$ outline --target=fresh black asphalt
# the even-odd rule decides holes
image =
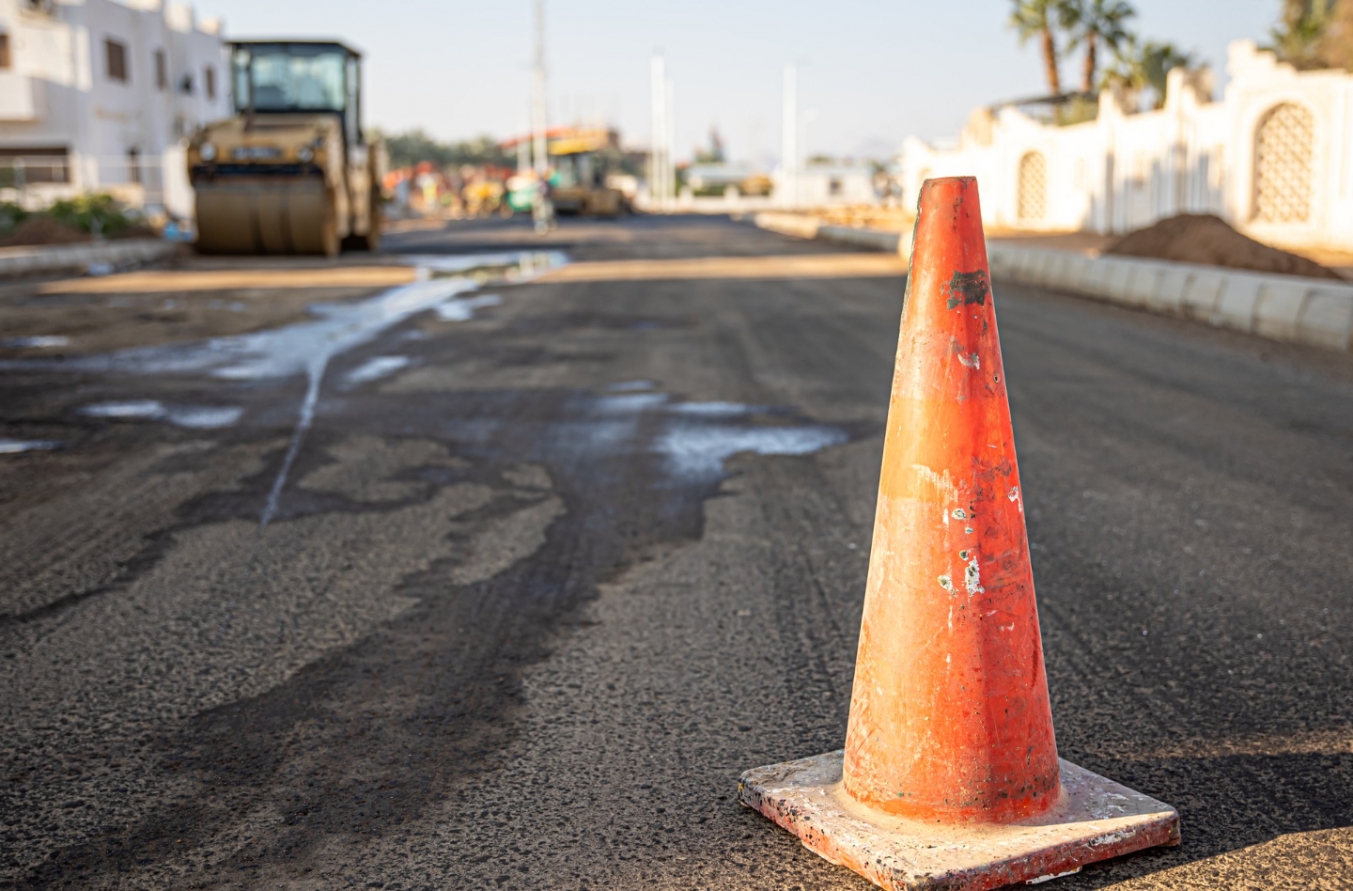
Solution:
[[[714,279],[488,284],[500,300],[461,322],[420,312],[333,361],[270,524],[258,522],[293,433],[306,380],[232,381],[189,375],[9,368],[0,373],[0,437],[61,441],[63,448],[0,457],[0,889],[865,889],[864,881],[819,859],[734,799],[741,770],[840,747],[844,733],[903,280],[847,277],[794,280]],[[1047,888],[1351,888],[1353,877],[1353,361],[998,281],[994,285],[1024,490],[1060,755],[1178,807],[1184,844],[1088,868]],[[521,222],[462,223],[390,238],[389,251],[408,255],[551,248],[588,261],[836,252],[723,219],[638,217],[616,222],[573,220],[542,242]],[[147,399],[242,406],[238,424],[210,429],[81,413],[91,403]],[[384,356],[395,371],[366,381],[350,372]]]

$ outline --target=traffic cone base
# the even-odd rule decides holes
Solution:
[[[1060,759],[1061,794],[1053,807],[1037,816],[1013,823],[959,823],[896,817],[858,803],[842,790],[843,750],[822,755],[749,770],[739,779],[739,801],[797,836],[805,847],[834,864],[848,867],[887,891],[976,891],[1074,873],[1087,864],[1156,846],[1180,844],[1178,815],[1172,807]]]

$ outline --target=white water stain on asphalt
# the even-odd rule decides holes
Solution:
[[[714,477],[722,473],[724,460],[740,452],[750,452],[762,455],[779,455],[790,456],[811,454],[823,448],[845,442],[848,434],[838,428],[817,425],[737,428],[717,426],[673,425],[655,440],[655,450],[664,455],[673,475],[685,479]]]
[[[411,360],[404,356],[377,356],[368,360],[345,375],[344,380],[348,386],[354,386],[380,379],[405,368],[411,364]]]
[[[478,254],[458,256],[448,255],[413,255],[405,258],[407,262],[432,276],[461,274],[502,267],[502,277],[509,282],[526,281],[567,263],[566,255],[559,251],[535,251],[531,252],[507,252]]]
[[[501,297],[495,294],[489,294],[471,298],[454,298],[439,304],[433,308],[440,320],[451,322],[461,322],[466,321],[473,317],[474,310],[484,307],[500,305]]]
[[[22,454],[26,452],[52,450],[60,447],[61,443],[56,441],[42,440],[17,440],[5,438],[0,438],[0,455],[7,455]]]
[[[633,380],[631,381],[617,382],[609,385],[605,388],[610,392],[630,392],[651,390],[655,388],[655,384],[651,381],[645,380]]]
[[[592,449],[604,452],[624,451],[637,435],[639,416],[646,412],[660,412],[661,426],[648,447],[664,458],[665,469],[673,480],[682,484],[714,481],[725,473],[724,462],[735,454],[746,452],[770,456],[800,456],[846,442],[850,436],[840,427],[816,424],[776,424],[767,422],[784,411],[761,406],[723,401],[688,402],[672,401],[668,394],[651,392],[624,392],[595,398],[591,406],[593,413],[605,419],[564,425],[554,433],[575,441],[585,441]],[[606,389],[614,393],[614,384]]]
[[[418,271],[418,280],[354,303],[313,305],[314,319],[274,329],[192,343],[132,349],[101,356],[81,357],[58,362],[50,360],[20,360],[0,362],[0,368],[43,368],[54,370],[152,374],[181,374],[204,373],[223,380],[250,381],[306,375],[307,388],[299,406],[291,440],[260,517],[259,530],[264,530],[277,511],[279,498],[303,440],[312,423],[323,378],[331,358],[371,340],[390,327],[418,313],[447,304],[452,306],[438,314],[449,321],[466,321],[477,307],[492,303],[453,299],[478,288],[488,280],[523,282],[566,263],[567,258],[559,251],[409,258]]]
[[[651,445],[653,450],[664,457],[668,472],[680,482],[692,482],[717,478],[725,473],[724,461],[739,453],[747,452],[768,456],[798,456],[810,454],[827,447],[844,443],[849,437],[845,430],[834,426],[815,424],[771,425],[757,422],[773,411],[766,407],[723,401],[673,403],[663,409],[669,417]]]
[[[672,406],[671,411],[678,414],[706,417],[736,417],[745,415],[749,413],[764,411],[763,407],[745,405],[737,403],[718,401],[698,402],[682,403]]]
[[[249,381],[316,373],[334,356],[367,342],[385,330],[411,316],[449,302],[452,306],[445,311],[456,322],[470,318],[467,312],[490,304],[488,295],[470,300],[454,299],[481,286],[480,279],[467,273],[479,270],[494,270],[494,277],[522,281],[561,265],[566,259],[557,252],[523,253],[416,259],[420,279],[354,303],[312,305],[312,319],[278,328],[196,342],[130,349],[103,355],[57,359],[8,360],[0,363],[0,368],[151,374],[181,374],[204,373],[220,379]],[[444,274],[451,270],[466,273],[455,277]]]
[[[273,349],[262,351],[254,362],[237,364],[217,376],[278,377],[289,372],[278,372],[278,366],[299,358],[308,381],[294,433],[261,515],[259,529],[264,531],[277,510],[282,490],[305,435],[312,423],[321,383],[330,358],[370,340],[384,330],[417,313],[449,302],[459,294],[478,289],[480,282],[470,276],[446,278],[435,276],[387,291],[357,304],[322,307],[323,319],[248,336],[260,340],[272,336],[267,345]],[[533,276],[563,262],[562,255],[554,253],[538,257],[533,253],[479,257],[440,258],[435,264],[420,264],[420,270],[467,272],[507,264],[518,271],[529,267]]]
[[[636,393],[623,395],[600,397],[594,404],[595,409],[606,414],[629,413],[657,407],[665,404],[669,398],[665,393]]]
[[[85,416],[114,419],[156,419],[164,416],[165,409],[162,403],[152,400],[136,400],[132,401],[98,403],[81,408],[79,412]]]
[[[243,408],[230,406],[200,406],[166,405],[156,400],[134,400],[130,401],[96,403],[79,409],[79,413],[86,416],[117,420],[162,420],[181,427],[196,429],[218,429],[234,425],[243,414]]]
[[[197,406],[170,406],[166,419],[178,426],[195,429],[218,429],[231,426],[237,422],[243,414],[243,408],[228,406],[217,407]]]
[[[22,349],[44,349],[62,347],[70,344],[70,340],[67,336],[53,335],[47,336],[34,336],[7,338],[0,342],[0,346],[7,348]]]

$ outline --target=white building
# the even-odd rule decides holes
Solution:
[[[0,0],[0,200],[17,200],[34,207],[83,191],[108,191],[132,206],[167,209],[184,217],[191,214],[191,196],[184,169],[182,141],[198,124],[228,116],[230,107],[227,60],[218,19],[196,19],[191,5],[157,0]]]
[[[1101,93],[1096,121],[1061,127],[1041,122],[1014,108],[975,112],[956,146],[941,150],[912,138],[903,145],[902,163],[905,198],[913,207],[921,181],[931,176],[978,175],[985,224],[1012,229],[1126,232],[1179,213],[1215,213],[1262,242],[1353,250],[1353,74],[1337,70],[1297,71],[1246,40],[1232,42],[1228,55],[1229,82],[1221,101],[1213,101],[1207,72],[1170,71],[1164,109],[1130,114],[1110,92]]]
[[[777,169],[773,177],[774,188],[773,195],[778,205],[784,207],[814,208],[850,205],[873,205],[880,201],[875,189],[873,169],[863,164],[823,164],[809,163],[787,173],[783,167]]]

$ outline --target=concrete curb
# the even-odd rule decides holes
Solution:
[[[1106,256],[1094,258],[1073,251],[1007,246],[995,242],[987,248],[993,278],[1055,288],[1138,309],[1190,319],[1275,340],[1353,352],[1353,284],[1324,279],[1257,273],[1220,267],[1135,258]]]
[[[0,248],[0,280],[51,273],[88,271],[92,267],[108,267],[114,269],[139,265],[164,259],[172,255],[178,246],[174,243],[157,239],[128,239],[118,241],[84,244]]]
[[[893,253],[901,252],[904,241],[900,233],[871,229],[826,225],[813,217],[787,213],[766,212],[755,214],[754,221],[758,227],[796,237],[822,240],[862,247]],[[910,238],[904,240],[909,246]]]
[[[1019,247],[995,242],[988,243],[988,256],[993,279],[1049,287],[1155,313],[1186,318],[1271,339],[1348,352],[1353,350],[1353,284],[1324,279],[1256,273],[1229,268],[1126,257],[1091,257],[1076,251]],[[911,240],[892,232],[823,225],[815,218],[787,213],[762,213],[754,216],[756,226],[800,238],[815,238],[908,255]]]

